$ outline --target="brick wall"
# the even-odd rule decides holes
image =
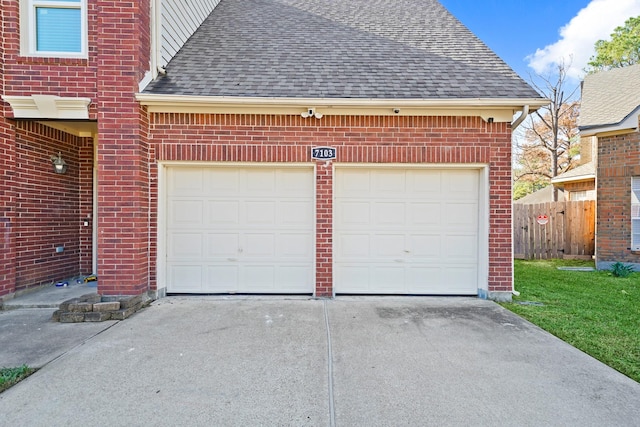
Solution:
[[[87,59],[51,58],[25,57],[20,55],[20,34],[19,1],[15,0],[2,0],[0,11],[2,21],[0,26],[1,36],[4,52],[4,68],[3,72],[4,82],[3,95],[26,96],[33,94],[44,94],[73,97],[88,97],[94,99],[96,95],[96,75],[97,55],[96,42],[99,36],[98,25],[98,8],[96,2],[88,1],[88,30],[89,54]],[[95,104],[90,107],[90,117],[95,119],[96,115]],[[8,116],[12,118],[12,112],[7,111]]]
[[[490,168],[489,177],[491,188],[489,212],[489,292],[510,292],[512,288],[511,166],[511,135],[509,125],[504,123],[486,123],[479,118],[465,117],[362,117],[326,116],[319,120],[302,118],[298,116],[173,114],[154,114],[150,118],[150,153],[152,161],[301,162],[309,162],[310,146],[327,145],[337,147],[338,162],[377,163],[465,163],[488,164]],[[318,219],[316,240],[317,248],[316,294],[320,296],[332,295],[332,189],[333,183],[332,168],[318,168],[316,178]],[[157,187],[152,183],[152,205],[157,207]],[[153,208],[152,224],[158,222]],[[152,173],[154,179],[157,175],[154,166]]]
[[[13,186],[13,180],[16,162],[15,145],[15,128],[12,122],[0,115],[0,255],[0,296],[15,292],[15,279],[16,275],[15,260],[16,253],[15,248],[15,234],[13,230],[13,226],[16,217],[15,212],[16,195]]]
[[[16,290],[23,289],[85,273],[81,265],[81,237],[82,225],[80,221],[81,195],[79,191],[81,178],[79,156],[81,147],[91,143],[91,139],[78,137],[29,121],[18,121],[16,125],[16,162],[14,186],[16,201],[16,216],[18,220],[14,225],[15,244]],[[54,174],[50,157],[60,152],[68,167],[67,174]],[[63,253],[55,253],[58,246],[64,247]]]
[[[98,256],[99,292],[104,295],[135,295],[146,291],[149,285],[149,195],[148,148],[145,132],[146,115],[134,97],[139,84],[149,67],[150,43],[150,3],[145,1],[133,2],[98,0],[95,3],[99,12],[101,34],[97,42],[98,50],[97,70],[98,78],[97,104],[98,110],[98,229]]]
[[[640,263],[640,254],[631,252],[630,248],[631,240],[631,176],[640,176],[640,132],[635,132],[622,135],[598,138],[597,203],[596,242],[596,256],[598,262],[613,262]]]

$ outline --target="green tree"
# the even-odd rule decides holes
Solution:
[[[590,73],[607,70],[614,68],[619,68],[635,64],[640,63],[640,16],[630,18],[625,22],[624,26],[617,27],[611,35],[611,40],[598,40],[595,44],[595,50],[596,54],[590,58],[586,71]]]

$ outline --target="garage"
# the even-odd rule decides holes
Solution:
[[[479,282],[480,169],[441,169],[390,167],[336,167],[335,179],[334,270],[334,285],[336,294],[392,294],[477,295]]]
[[[166,198],[166,235],[165,240],[167,293],[288,293],[314,293],[314,191],[313,167],[243,166],[239,165],[211,166],[174,165],[165,168]]]

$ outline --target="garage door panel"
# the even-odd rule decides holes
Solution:
[[[419,170],[413,171],[409,170],[407,173],[407,189],[409,192],[424,195],[422,197],[439,199],[442,192],[442,177],[440,171],[433,171]]]
[[[412,258],[423,258],[435,260],[439,258],[442,251],[442,236],[439,234],[414,234],[408,237],[410,251]]]
[[[243,241],[241,245],[242,249],[242,256],[249,260],[253,258],[266,259],[273,259],[276,257],[275,242],[276,238],[273,234],[251,233],[246,233],[243,237]]]
[[[404,293],[405,279],[405,265],[380,265],[373,268],[370,285],[370,289],[373,291],[383,293]]]
[[[206,222],[207,226],[236,226],[239,224],[240,210],[240,204],[238,201],[230,200],[216,200],[207,202],[207,209]]]
[[[370,221],[370,216],[371,208],[369,202],[354,202],[344,201],[344,209],[340,210],[340,220],[343,224],[356,225],[361,225],[367,227]]]
[[[281,193],[285,194],[290,198],[294,199],[298,197],[308,198],[314,191],[313,180],[308,179],[309,174],[307,170],[290,169],[292,170],[281,169],[276,177],[277,181],[277,186]]]
[[[247,170],[244,176],[246,180],[245,194],[249,197],[259,197],[270,194],[274,194],[276,191],[276,171],[263,169],[263,170],[256,169],[254,170]]]
[[[272,265],[266,265],[260,264],[254,265],[249,262],[242,266],[239,290],[242,292],[267,292],[272,291],[280,286],[275,281],[275,267]]]
[[[474,197],[477,197],[478,183],[478,172],[461,170],[456,173],[447,174],[444,181],[444,190],[452,197],[456,199],[466,199]]]
[[[168,237],[167,253],[170,257],[175,258],[188,259],[199,258],[201,255],[203,247],[203,236],[199,233],[171,233]]]
[[[202,266],[197,264],[173,264],[168,270],[169,279],[173,284],[173,292],[181,293],[196,292],[200,292],[203,277],[202,270]]]
[[[344,234],[339,237],[340,241],[338,248],[338,253],[335,255],[340,259],[349,260],[355,258],[370,257],[371,242],[371,238],[369,234]]]
[[[275,214],[276,210],[275,201],[257,201],[253,202],[245,202],[246,211],[245,224],[248,226],[254,226],[275,225],[276,221]]]
[[[279,202],[277,218],[280,225],[288,227],[299,227],[306,228],[310,222],[312,222],[314,217],[313,208],[309,203],[294,201],[288,201],[280,203]]]
[[[168,186],[169,191],[175,194],[180,194],[184,196],[196,195],[200,195],[204,187],[204,178],[202,170],[187,170],[183,169],[175,172],[169,175]]]
[[[277,257],[286,257],[286,259],[309,259],[313,254],[313,244],[314,238],[313,234],[309,233],[304,234],[300,233],[291,234],[283,233],[278,240]]]
[[[403,227],[406,221],[405,217],[406,211],[406,207],[404,203],[400,202],[381,202],[377,203],[371,203],[374,211],[374,224],[382,226],[394,226]]]
[[[371,185],[368,173],[364,173],[358,170],[343,170],[341,173],[343,177],[337,184],[339,193],[347,197],[355,197],[362,196],[363,193],[366,194],[370,193],[371,189]]]
[[[169,213],[168,222],[170,227],[175,226],[186,227],[184,226],[199,227],[203,225],[203,202],[196,200],[189,200],[187,199],[172,203],[169,207]]]
[[[368,265],[363,265],[344,263],[335,273],[336,275],[335,279],[336,283],[340,283],[341,291],[344,293],[367,293],[370,288],[370,277],[371,271]]]
[[[421,294],[425,293],[432,294],[438,294],[442,287],[442,282],[443,270],[442,266],[424,265],[419,265],[415,266],[410,266],[407,270],[408,285],[407,290],[408,293],[417,294]]]
[[[470,266],[457,265],[455,269],[448,270],[445,284],[446,288],[451,290],[455,293],[464,292],[468,289],[468,283],[477,280],[477,269],[476,265]]]
[[[371,237],[372,243],[372,255],[375,257],[391,257],[402,258],[407,250],[407,247],[404,234],[376,234]]]
[[[203,171],[205,178],[205,188],[197,195],[214,195],[218,197],[227,196],[234,196],[240,191],[240,172],[231,168],[220,168],[216,169],[208,168],[194,168]],[[181,171],[187,171],[193,168],[180,168]]]
[[[237,257],[240,246],[239,237],[237,233],[209,233],[205,235],[206,241],[206,249],[205,256],[210,257],[217,257],[222,258],[233,257]]]
[[[445,205],[446,225],[448,228],[459,229],[462,227],[469,230],[476,230],[478,221],[478,212],[477,204],[467,203],[448,203]]]
[[[445,256],[449,262],[460,262],[465,261],[474,263],[477,257],[477,236],[473,235],[455,235],[457,236],[448,235],[445,244]]]
[[[406,185],[406,175],[404,171],[386,170],[388,171],[381,171],[378,173],[368,175],[373,182],[373,190],[379,194],[389,193],[387,195],[394,197],[400,193],[404,192]]]
[[[280,290],[285,293],[294,292],[306,283],[313,279],[310,275],[309,269],[298,265],[284,265],[276,268],[276,282]]]
[[[476,294],[478,286],[479,171],[455,169],[397,169],[374,167],[370,169],[350,168],[337,168],[335,176],[336,200],[334,207],[336,222],[334,226],[336,252],[334,257],[335,287],[337,293],[369,293]]]
[[[231,292],[264,293],[312,293],[314,280],[314,186],[313,169],[309,167],[268,167],[173,166],[167,169],[167,190],[166,267],[167,292],[189,292],[208,293]],[[199,181],[191,186],[192,194],[185,198],[182,188],[189,188],[191,178]]]
[[[439,227],[442,220],[442,207],[440,203],[431,203],[413,202],[409,204],[408,212],[409,210],[409,220],[411,224],[422,226],[432,226]]]
[[[238,265],[233,263],[225,262],[227,263],[214,265],[208,264],[206,268],[207,275],[203,279],[202,292],[217,293],[236,291],[240,273]]]

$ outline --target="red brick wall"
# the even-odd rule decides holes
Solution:
[[[15,234],[13,228],[16,219],[15,210],[16,197],[13,182],[16,161],[15,144],[15,129],[12,123],[0,115],[0,255],[0,297],[14,292],[16,271],[15,260],[16,253],[15,248]]]
[[[16,125],[16,162],[14,188],[16,199],[16,212],[17,220],[14,225],[16,255],[15,259],[16,271],[16,291],[84,273],[81,264],[81,225],[80,218],[81,195],[79,191],[81,178],[81,172],[79,159],[80,147],[91,144],[91,139],[75,137],[69,134],[32,122],[19,121]],[[67,174],[55,174],[52,169],[51,156],[60,152],[68,165]],[[55,253],[56,246],[64,246],[64,253]]]
[[[145,132],[146,115],[134,97],[139,84],[149,67],[150,43],[150,3],[145,1],[135,2],[96,0],[101,32],[98,42],[98,93],[97,97],[98,117],[98,257],[99,293],[109,295],[126,295],[139,294],[149,289],[149,193],[148,148]]]
[[[613,262],[640,263],[640,254],[635,254],[630,251],[631,239],[631,176],[640,176],[640,132],[607,137],[598,138],[597,204],[596,241],[596,256],[598,262]]]
[[[20,56],[20,33],[19,0],[2,0],[0,10],[1,17],[0,34],[4,50],[4,95],[19,96],[25,96],[33,94],[44,94],[73,97],[88,97],[94,99],[96,95],[97,40],[99,36],[98,25],[98,9],[96,1],[88,1],[88,30],[89,54],[87,59],[54,58],[43,58]],[[91,119],[96,117],[95,106],[90,107]],[[13,117],[12,112],[8,111],[8,116]]]
[[[337,147],[338,162],[381,163],[467,163],[488,164],[490,168],[489,177],[491,188],[489,212],[489,292],[510,292],[512,288],[511,167],[511,135],[509,125],[504,123],[487,123],[479,118],[465,117],[362,117],[326,116],[320,120],[302,118],[297,116],[167,114],[151,114],[150,138],[152,161],[303,162],[310,162],[310,146],[327,145]],[[332,168],[317,168],[317,198],[318,222],[316,239],[317,249],[316,295],[323,296],[332,295],[332,259],[331,255],[332,223]],[[151,198],[157,206],[157,189],[154,183]],[[157,222],[153,208],[152,225]]]

